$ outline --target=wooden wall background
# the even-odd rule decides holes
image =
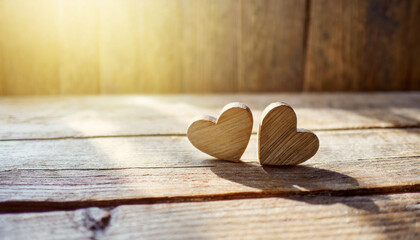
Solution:
[[[71,0],[0,0],[0,95],[149,93],[312,91],[420,90],[420,0]]]

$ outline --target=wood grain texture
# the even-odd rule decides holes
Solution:
[[[319,0],[315,1],[297,0],[211,0],[144,0],[66,1],[34,0],[29,4],[22,0],[1,0],[0,53],[3,57],[0,63],[0,95],[28,95],[120,93],[180,93],[306,91],[415,90],[420,90],[420,63],[418,59],[420,35],[419,25],[420,5],[417,0]]]
[[[195,118],[192,123],[188,127],[187,136],[192,145],[201,151],[209,155],[220,159],[238,162],[248,145],[252,131],[253,123],[252,111],[244,104],[235,102],[237,103],[231,103],[225,106],[217,119],[207,115],[207,116]]]
[[[163,0],[145,0],[139,2],[139,11],[138,13],[140,21],[137,29],[132,29],[132,31],[139,31],[140,41],[133,44],[139,45],[140,65],[136,66],[134,70],[137,71],[141,80],[140,91],[148,93],[179,93],[182,91],[183,69],[183,55],[186,54],[182,45],[184,40],[183,29],[188,27],[189,22],[184,21],[183,9],[185,8],[181,0],[175,0],[171,1]],[[189,9],[189,4],[185,6]]]
[[[0,96],[1,96],[5,95],[6,91],[5,78],[4,66],[4,62],[3,43],[3,38],[0,38]],[[4,2],[2,1],[0,1],[0,29],[3,29],[4,27],[5,21],[3,12],[4,10]],[[1,32],[3,30],[0,30],[0,34]]]
[[[389,196],[340,198],[328,197],[311,197],[300,199],[278,199],[223,201],[207,203],[181,204],[177,205],[125,206],[111,211],[111,221],[106,233],[108,238],[124,238],[129,236],[141,238],[180,239],[190,238],[217,239],[221,238],[240,239],[271,239],[312,238],[317,237],[321,239],[331,235],[337,238],[347,239],[373,236],[389,238],[415,238],[420,235],[418,222],[420,209],[418,205],[419,194],[408,194]]]
[[[234,163],[211,159],[193,148],[185,137],[156,137],[54,140],[34,141],[13,141],[1,142],[0,175],[2,182],[0,189],[0,205],[3,210],[10,208],[11,201],[27,201],[40,203],[47,200],[46,206],[84,204],[111,204],[135,201],[141,202],[156,201],[166,201],[171,198],[218,197],[251,195],[258,196],[308,193],[315,191],[350,191],[384,189],[393,189],[403,191],[418,189],[419,179],[420,134],[418,129],[412,130],[380,130],[330,131],[317,133],[322,144],[318,154],[302,166],[290,168],[263,167],[259,165],[255,148],[249,148],[243,157],[245,163]],[[250,146],[256,146],[256,138],[252,136]]]
[[[196,116],[205,113],[212,115],[218,115],[221,106],[237,101],[245,103],[252,109],[255,118],[253,132],[256,133],[260,117],[263,110],[267,105],[273,102],[283,101],[289,103],[295,110],[299,120],[298,124],[303,128],[314,130],[366,128],[413,127],[420,126],[420,109],[418,103],[420,99],[419,93],[378,93],[374,94],[259,94],[223,95],[133,96],[120,96],[70,97],[9,98],[0,98],[0,139],[21,139],[73,137],[129,135],[150,135],[173,134],[184,135],[189,122]]]
[[[420,21],[420,1],[412,1],[410,8],[410,22],[408,27],[409,29],[409,38],[410,60],[410,67],[411,74],[409,78],[410,80],[408,87],[408,89],[412,90],[416,89],[420,89],[420,59],[415,56],[420,56],[420,44],[418,44],[420,41],[420,31],[418,27],[416,27]]]
[[[140,43],[142,42],[139,30],[140,28],[140,2],[136,0],[124,0],[120,1],[106,0],[98,3],[100,15],[99,44],[99,58],[100,65],[99,69],[100,79],[100,91],[107,94],[118,93],[133,93],[141,91],[142,82],[147,80],[141,78],[139,73],[141,57]]]
[[[141,1],[128,0],[122,1],[110,1],[100,2],[101,14],[100,42],[101,60],[101,93],[156,93],[181,92],[183,75],[183,24],[182,6],[180,1],[167,1],[163,0],[153,1],[149,0]],[[188,28],[187,22],[184,28]]]
[[[319,145],[319,141],[316,135],[311,131],[304,129],[297,129],[297,118],[293,108],[285,103],[271,103],[264,111],[261,117],[258,133],[258,156],[259,162],[263,165],[297,165],[309,159],[318,151]]]
[[[1,45],[3,57],[1,62],[4,76],[3,83],[5,87],[4,92],[8,95],[42,95],[55,94],[59,93],[59,84],[58,80],[59,74],[59,56],[58,52],[59,44],[59,38],[57,22],[58,10],[57,1],[50,0],[26,1],[2,0],[2,14],[1,16],[3,24],[0,31]]]
[[[176,238],[180,239],[215,238],[273,238],[327,238],[358,239],[362,238],[415,239],[419,237],[420,141],[418,93],[393,94],[302,94],[240,95],[127,96],[7,98],[0,99],[1,133],[9,137],[18,135],[40,139],[13,140],[4,138],[0,142],[0,236],[12,239],[16,238],[97,239]],[[300,126],[324,129],[316,132],[321,142],[318,154],[300,166],[288,167],[260,166],[257,157],[257,136],[252,134],[250,145],[243,157],[243,164],[212,159],[192,146],[185,135],[172,132],[178,128],[183,134],[191,114],[217,113],[224,104],[233,100],[246,102],[259,113],[269,102],[286,101],[296,106]],[[133,136],[133,130],[149,131],[149,135]],[[56,139],[41,139],[52,135]]]
[[[185,19],[184,36],[184,73],[183,92],[233,92],[237,91],[239,55],[241,1],[231,0],[216,0],[212,1],[202,0],[190,0],[185,2],[188,7],[184,8]]]
[[[5,214],[0,215],[0,235],[6,236],[10,239],[24,239],[29,238],[40,239],[51,238],[50,229],[54,228],[54,239],[90,239],[94,238],[109,239],[248,239],[323,239],[327,238],[342,239],[415,239],[419,237],[420,209],[418,203],[420,193],[387,195],[343,197],[320,196],[255,199],[224,201],[147,205],[120,206],[111,210],[96,208],[87,208],[66,212],[62,211],[43,213]]]
[[[131,137],[79,139],[15,141],[1,141],[0,169],[4,170],[23,169],[106,169],[119,168],[176,167],[213,166],[213,162],[207,160],[214,159],[198,151],[189,143],[187,137],[155,137]],[[364,130],[316,132],[321,142],[319,152],[308,163],[326,166],[339,164],[343,161],[355,161],[367,159],[376,159],[420,156],[420,138],[418,129],[410,129],[408,130]],[[257,152],[257,136],[252,135],[249,145],[242,158],[242,162],[258,163]],[[164,145],[166,150],[161,150]]]
[[[59,30],[59,56],[59,82],[61,94],[98,94],[100,85],[99,72],[99,14],[98,1],[94,0],[78,0],[74,1],[58,1],[58,17],[57,22]]]
[[[120,138],[65,139],[60,140],[6,141],[0,141],[0,149],[3,154],[0,157],[0,169],[4,170],[23,169],[101,169],[143,167],[174,167],[213,166],[211,161],[206,161],[212,158],[196,150],[188,141],[186,137],[122,137]],[[307,163],[326,164],[332,164],[330,159],[335,159],[333,164],[338,164],[342,161],[352,161],[375,158],[376,159],[420,156],[419,130],[409,130],[361,130],[316,132],[322,144],[318,153]],[[257,152],[257,137],[252,135],[249,145],[242,158],[243,162],[258,163]],[[163,144],[166,151],[161,151]],[[77,154],[77,159],[73,156]]]
[[[168,168],[140,168],[97,170],[21,170],[1,171],[2,185],[0,189],[0,212],[28,211],[32,209],[52,210],[57,209],[70,209],[89,206],[112,206],[124,204],[136,204],[198,201],[202,199],[213,200],[247,198],[258,198],[278,196],[304,196],[316,194],[339,195],[402,193],[403,192],[419,192],[419,165],[420,157],[402,159],[389,159],[356,161],[347,164],[341,160],[342,166],[328,166],[322,169],[318,164],[288,168],[262,167],[257,164],[227,163],[214,163],[214,167]],[[371,170],[360,171],[367,168]]]
[[[322,0],[320,1],[312,1],[310,10],[310,24],[308,32],[307,53],[304,88],[306,91],[317,90],[323,90],[328,91],[335,89],[343,91],[348,90],[361,90],[365,88],[361,84],[368,81],[366,78],[370,63],[365,58],[366,35],[365,20],[366,1],[334,1]],[[370,86],[372,91],[374,86]]]
[[[304,87],[305,91],[329,91],[380,90],[401,90],[414,89],[408,87],[409,83],[419,78],[412,70],[418,66],[417,61],[412,56],[416,56],[415,48],[410,42],[410,36],[417,38],[419,30],[411,26],[409,17],[420,13],[416,1],[398,1],[386,0],[352,1],[342,0],[338,1],[330,0],[321,0],[317,1],[311,1],[309,34]]]
[[[238,86],[240,91],[253,92],[288,91],[301,91],[303,84],[304,48],[304,41],[305,5],[306,1],[302,0],[284,0],[280,1],[274,0],[244,0],[242,6],[241,41],[240,64],[239,72],[240,76]]]

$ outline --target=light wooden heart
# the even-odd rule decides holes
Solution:
[[[317,136],[313,132],[303,129],[297,129],[297,119],[294,110],[288,105],[284,103],[272,103],[264,110],[259,127],[258,136],[258,155],[260,163],[266,165],[295,165],[303,162],[311,158],[317,151],[319,147],[319,141]]]
[[[241,103],[230,103],[224,107],[221,113],[217,119],[210,116],[204,116],[194,119],[188,128],[187,135],[189,140],[195,147],[201,151],[219,159],[234,161],[239,161],[247,146],[252,132],[253,120],[252,114],[249,108],[245,105]]]

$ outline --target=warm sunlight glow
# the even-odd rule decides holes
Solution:
[[[0,52],[4,62],[3,70],[4,78],[0,80],[0,93],[5,91],[9,95],[50,94],[76,94],[160,92],[183,92],[185,82],[197,80],[199,75],[187,74],[186,71],[196,71],[196,68],[185,68],[185,63],[193,61],[196,65],[195,53],[187,48],[195,48],[198,26],[195,20],[196,16],[194,6],[190,6],[187,12],[177,1],[147,0],[142,1],[88,0],[36,0],[32,1],[20,0],[0,0]],[[189,24],[184,23],[181,14],[190,20]]]

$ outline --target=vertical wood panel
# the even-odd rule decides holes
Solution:
[[[141,79],[145,79],[141,85],[142,92],[163,93],[180,92],[182,88],[183,67],[183,56],[184,54],[182,46],[183,39],[182,30],[184,27],[188,27],[189,22],[183,22],[182,7],[182,2],[178,0],[142,0],[140,7],[140,24],[139,28],[140,40],[140,63],[139,74]]]
[[[144,0],[140,1],[105,1],[101,3],[100,52],[101,56],[100,65],[102,93],[134,93],[138,92],[155,93],[180,92],[182,77],[182,31],[183,26],[180,1],[164,0]]]
[[[305,15],[305,0],[244,0],[242,8],[241,58],[239,88],[240,91],[301,91],[303,82],[304,47]]]
[[[364,64],[363,58],[364,52],[363,48],[365,39],[364,16],[364,11],[365,7],[360,5],[364,2],[348,1],[315,0],[311,2],[310,23],[308,36],[307,59],[305,73],[305,90],[324,90],[328,91],[339,90],[356,90],[361,88],[358,81],[365,76],[358,75],[363,72]]]
[[[184,91],[189,92],[233,92],[237,90],[238,68],[238,57],[240,21],[240,1],[234,0],[188,0],[184,1],[184,66]]]
[[[133,93],[140,92],[140,87],[141,81],[146,81],[140,78],[139,71],[140,61],[140,45],[141,43],[139,33],[140,24],[139,22],[140,18],[139,13],[140,5],[138,0],[123,0],[119,1],[109,0],[99,1],[100,15],[100,39],[99,43],[100,55],[100,89],[101,93]]]
[[[410,59],[410,73],[408,87],[409,90],[420,90],[420,32],[420,1],[413,1],[410,7],[411,12],[410,13],[409,37],[409,41]]]
[[[365,58],[369,68],[365,83],[370,85],[364,85],[364,89],[377,90],[406,90],[408,82],[411,50],[408,43],[409,28],[410,6],[413,1],[387,0],[370,0],[367,5],[366,16],[366,51],[367,55]]]
[[[15,0],[3,0],[2,10],[3,26],[0,33],[2,40],[3,61],[2,63],[4,72],[5,92],[9,95],[55,94],[59,92],[58,71],[58,53],[57,2],[54,0],[39,0],[35,1]]]
[[[420,1],[414,0],[192,0],[89,0],[85,1],[45,0],[0,0],[0,95],[66,94],[129,93],[229,92],[242,91],[254,92],[271,91],[347,91],[370,90],[420,90],[420,27]],[[308,38],[305,43],[305,3],[310,3]]]
[[[66,94],[95,94],[99,93],[99,55],[98,51],[99,22],[98,9],[97,0],[74,0],[70,1],[62,0],[58,2],[59,4],[59,20],[58,20],[60,43],[59,75],[60,81],[60,92]]]
[[[4,72],[4,68],[3,49],[3,37],[1,37],[4,33],[2,29],[4,29],[4,20],[5,22],[4,15],[4,1],[2,0],[0,0],[0,96],[5,95],[5,90],[6,86],[5,85]]]
[[[415,1],[375,0],[360,0],[356,1],[350,0],[313,0],[311,8],[307,58],[304,90],[326,91],[369,90],[402,90],[407,89],[410,76],[411,57],[413,53],[409,43],[410,23],[409,25],[410,7]]]

